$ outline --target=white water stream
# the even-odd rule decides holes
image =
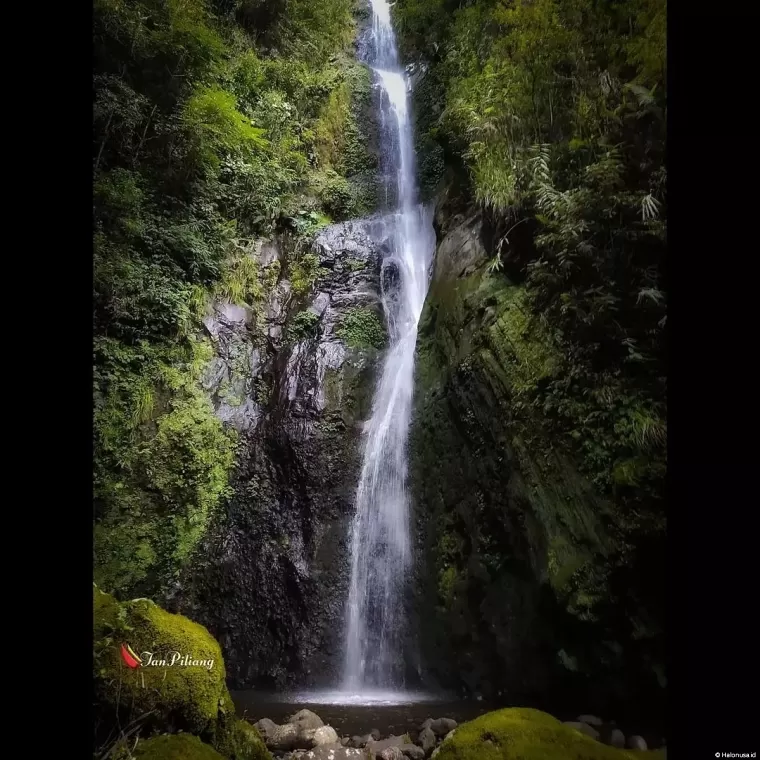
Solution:
[[[410,521],[407,488],[407,441],[412,407],[414,360],[418,324],[428,285],[429,267],[436,244],[430,214],[417,201],[412,129],[410,121],[408,80],[399,62],[388,0],[371,0],[373,16],[371,64],[380,90],[380,138],[387,197],[395,199],[395,209],[385,217],[386,233],[392,244],[382,263],[382,297],[389,334],[389,345],[373,401],[372,414],[365,428],[363,464],[356,496],[356,509],[351,538],[351,579],[347,610],[346,652],[341,693],[346,701],[375,694],[385,697],[404,688],[405,584],[411,568]]]

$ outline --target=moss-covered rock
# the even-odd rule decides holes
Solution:
[[[94,587],[94,674],[99,717],[106,725],[118,716],[124,724],[145,715],[144,730],[185,731],[198,736],[211,744],[229,760],[267,760],[270,756],[255,729],[235,716],[234,706],[226,686],[224,663],[219,645],[204,627],[183,616],[168,613],[150,600],[139,599],[123,603]],[[128,667],[121,655],[122,644],[128,645],[143,661],[136,669]],[[157,753],[166,744],[166,752],[175,752],[174,737],[159,737],[155,745]],[[194,664],[182,664],[185,656]]]
[[[256,728],[246,721],[226,715],[221,719],[214,741],[214,745],[224,757],[230,760],[271,760],[271,755],[266,748],[262,739]]]
[[[487,714],[459,726],[454,733],[441,744],[435,760],[643,760],[647,758],[654,760],[666,757],[662,751],[626,751],[607,746],[568,726],[551,716],[538,710],[526,708],[509,708]]]
[[[98,645],[95,676],[99,699],[115,710],[125,709],[136,716],[151,712],[166,725],[200,735],[214,735],[221,711],[231,710],[232,706],[225,682],[225,670],[219,645],[206,629],[182,616],[168,613],[150,600],[140,599],[119,604],[113,597],[94,588],[94,639]],[[120,647],[124,642],[144,660],[141,667],[129,668],[121,658]],[[192,660],[208,664],[184,666],[168,664],[177,653],[176,658],[188,655]],[[166,661],[164,666],[152,663]]]
[[[135,759],[140,760],[224,760],[223,755],[219,754],[214,748],[192,735],[183,733],[174,735],[161,735],[139,742],[135,750]]]

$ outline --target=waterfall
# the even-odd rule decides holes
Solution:
[[[362,470],[356,494],[356,508],[351,537],[351,577],[347,611],[347,626],[343,689],[356,694],[370,690],[403,688],[404,674],[404,590],[411,567],[410,519],[407,489],[407,440],[412,406],[414,363],[417,328],[428,285],[429,266],[436,243],[429,212],[418,204],[407,78],[399,62],[388,0],[371,0],[373,19],[371,48],[369,59],[380,93],[380,139],[387,198],[393,199],[393,210],[384,217],[385,232],[390,244],[381,268],[381,291],[390,342],[374,396],[371,418],[366,422]]]

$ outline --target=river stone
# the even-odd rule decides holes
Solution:
[[[323,745],[308,751],[302,755],[303,760],[369,760],[369,755],[366,750],[356,748],[342,747],[339,745]]]
[[[264,741],[267,747],[271,750],[282,750],[284,751],[303,748],[305,749],[312,745],[304,746],[302,743],[302,736],[297,725],[287,723],[279,726],[275,726],[275,730],[265,737]]]
[[[612,728],[607,735],[603,738],[604,743],[617,748],[625,748],[625,736],[621,730],[617,728]]]
[[[374,728],[370,730],[370,735],[373,740],[377,741],[379,740],[381,736],[380,732],[377,728]]]
[[[408,743],[408,736],[401,736],[391,735],[385,739],[369,741],[366,746],[373,758],[380,756],[382,752],[386,749],[399,747]]]
[[[379,760],[404,760],[405,757],[404,754],[399,746],[392,746],[394,747],[389,747],[381,751],[378,756],[377,756]]]
[[[302,709],[296,713],[287,720],[287,723],[296,725],[303,730],[311,730],[320,728],[325,725],[321,718],[313,712],[306,709]]]
[[[599,728],[603,725],[603,721],[599,717],[592,715],[581,715],[577,717],[577,721],[585,723],[590,726],[594,727]]]
[[[350,746],[356,748],[362,748],[366,746],[368,742],[373,740],[372,734],[366,734],[362,736],[352,736],[350,742]]]
[[[436,738],[434,733],[429,726],[423,729],[420,733],[417,740],[417,744],[422,747],[426,754],[430,752],[436,746]]]
[[[439,719],[431,721],[428,726],[436,736],[444,736],[457,727],[457,723],[455,720],[448,718],[439,718]]]
[[[566,721],[564,724],[573,728],[587,735],[596,740],[598,740],[600,735],[598,731],[586,723],[578,721]]]
[[[278,726],[271,720],[267,718],[263,718],[254,724],[264,740],[266,744],[273,738],[278,728]]]
[[[348,746],[350,742],[350,738],[348,737],[342,737],[340,740],[341,745],[345,747],[346,746]]]
[[[400,746],[400,749],[404,756],[410,760],[424,760],[425,756],[425,751],[420,747],[414,744],[405,744]]]
[[[424,730],[426,728],[430,727],[433,722],[433,718],[427,718],[420,726],[420,731]]]
[[[330,726],[322,726],[312,731],[314,732],[308,731],[304,732],[304,738],[309,738],[313,743],[312,747],[327,745],[340,744],[340,741],[336,731]]]
[[[645,751],[648,749],[647,744],[644,738],[638,735],[633,735],[628,738],[627,742],[627,746],[629,749]]]

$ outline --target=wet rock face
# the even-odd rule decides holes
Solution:
[[[204,323],[217,351],[204,380],[219,417],[239,432],[238,466],[232,480],[233,496],[216,517],[191,569],[166,603],[204,624],[222,644],[229,681],[234,688],[282,688],[288,686],[319,686],[334,681],[341,664],[341,645],[349,566],[349,531],[360,464],[362,421],[368,418],[380,349],[347,338],[340,328],[347,315],[360,309],[374,312],[382,325],[379,282],[384,226],[378,219],[348,222],[325,228],[311,247],[321,266],[309,293],[296,294],[287,277],[288,241],[271,241],[259,249],[259,270],[282,272],[270,289],[267,302],[253,310],[218,303]]]

